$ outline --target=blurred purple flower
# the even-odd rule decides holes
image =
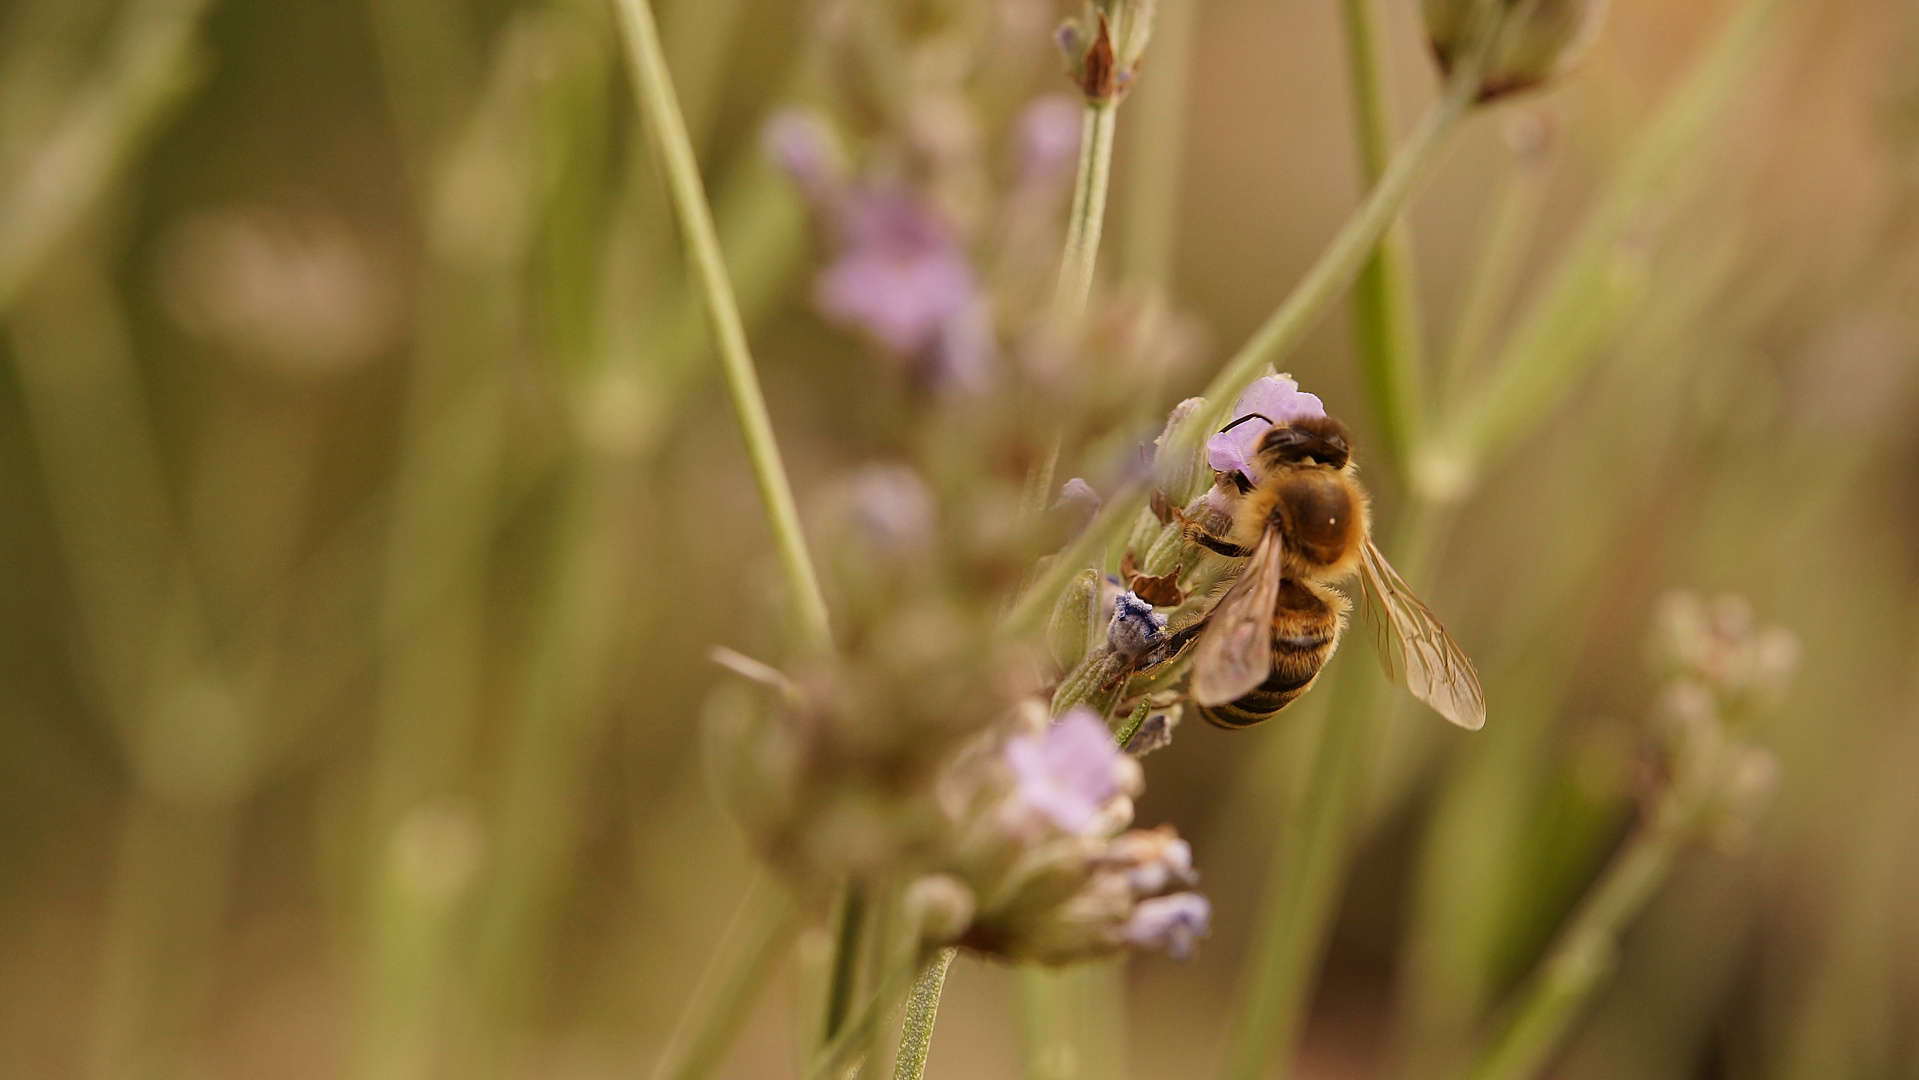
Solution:
[[[823,314],[834,322],[865,333],[890,354],[909,361],[928,379],[947,388],[970,389],[984,382],[996,349],[987,299],[962,246],[925,203],[902,191],[871,188],[851,191],[836,206],[839,257],[821,273],[814,296]]]
[[[1077,166],[1083,109],[1072,97],[1064,94],[1049,94],[1034,99],[1026,105],[1016,121],[1015,144],[1019,178],[1023,183],[1044,182],[1061,178],[1071,173]]]
[[[1250,470],[1256,455],[1260,438],[1276,424],[1283,425],[1300,418],[1326,416],[1322,401],[1314,395],[1300,392],[1297,384],[1290,376],[1280,375],[1257,379],[1239,397],[1232,414],[1234,420],[1257,414],[1266,418],[1249,420],[1213,436],[1207,443],[1207,458],[1212,468],[1222,473],[1240,472],[1253,480]]]
[[[853,517],[866,535],[884,552],[891,555],[906,554],[925,548],[933,542],[938,522],[938,511],[934,495],[915,471],[904,465],[875,463],[860,467],[848,479],[846,488]]]
[[[1139,786],[1140,773],[1137,764],[1116,747],[1109,729],[1092,710],[1082,706],[1071,710],[1039,734],[1013,736],[1004,744],[1003,757],[1016,785],[1008,806],[1017,817],[1043,817],[1066,832],[1078,835],[1092,835],[1111,823],[1104,809],[1118,796],[1129,794]]]
[[[1208,935],[1210,928],[1210,903],[1205,896],[1191,891],[1140,901],[1125,929],[1126,940],[1136,946],[1162,949],[1175,959],[1185,960],[1191,957],[1196,940]]]
[[[1151,830],[1134,830],[1115,839],[1111,846],[1111,856],[1124,867],[1129,886],[1136,895],[1151,896],[1161,893],[1174,886],[1191,886],[1197,881],[1190,846],[1170,825]]]

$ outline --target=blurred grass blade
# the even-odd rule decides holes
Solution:
[[[1705,56],[1643,132],[1540,291],[1526,307],[1492,367],[1487,386],[1446,421],[1423,469],[1422,484],[1436,497],[1453,498],[1469,489],[1481,470],[1534,431],[1588,371],[1629,307],[1609,304],[1603,320],[1594,318],[1594,297],[1614,296],[1621,245],[1631,240],[1699,152],[1769,42],[1773,22],[1791,0],[1747,0],[1730,18]]]
[[[94,205],[166,115],[194,87],[200,74],[196,41],[198,21],[212,0],[128,0],[118,21],[104,71],[74,97],[57,128],[32,155],[21,174],[0,198],[0,314],[11,308],[22,287],[48,255]]]
[[[653,1071],[653,1080],[702,1080],[716,1068],[767,981],[786,954],[800,927],[799,911],[782,888],[763,870],[755,879],[713,959],[690,996],[676,1028]]]
[[[833,642],[826,604],[808,551],[797,509],[754,368],[747,338],[687,130],[679,109],[648,0],[617,0],[636,94],[666,168],[667,180],[695,276],[703,294],[729,392],[786,579],[805,647],[814,652],[830,651]]]

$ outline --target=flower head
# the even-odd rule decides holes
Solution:
[[[830,126],[824,118],[812,110],[795,106],[781,109],[768,120],[761,132],[761,149],[771,161],[795,180],[808,196],[817,202],[824,202],[834,196],[845,182],[846,164],[839,144]]]
[[[1289,375],[1278,375],[1257,379],[1243,392],[1234,405],[1233,421],[1251,417],[1213,436],[1207,443],[1207,462],[1217,471],[1228,474],[1239,472],[1252,479],[1251,468],[1256,456],[1260,438],[1275,425],[1284,425],[1301,418],[1326,416],[1323,404],[1317,396],[1299,391],[1298,385]]]
[[[1144,900],[1137,905],[1125,929],[1126,940],[1135,946],[1162,949],[1175,959],[1184,960],[1191,956],[1196,940],[1208,936],[1210,929],[1210,903],[1204,895],[1192,892],[1183,892]]]
[[[1002,754],[1015,786],[1005,813],[1016,820],[1044,819],[1070,835],[1093,836],[1109,827],[1112,803],[1139,790],[1142,776],[1136,762],[1116,748],[1110,730],[1090,708],[1073,708],[1041,734],[1017,734],[1006,741]]]
[[[1479,99],[1488,100],[1534,87],[1558,76],[1575,63],[1593,37],[1603,17],[1605,0],[1494,0],[1490,27],[1480,17],[1480,0],[1424,0],[1424,14],[1430,41],[1442,68],[1448,72],[1488,36]]]

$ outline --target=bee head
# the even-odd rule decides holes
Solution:
[[[1350,438],[1343,424],[1328,416],[1298,418],[1283,426],[1274,426],[1262,436],[1258,450],[1259,461],[1266,467],[1316,465],[1342,470],[1351,458]]]

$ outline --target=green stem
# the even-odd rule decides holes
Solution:
[[[1422,334],[1411,232],[1403,212],[1387,231],[1354,282],[1352,296],[1359,376],[1366,390],[1383,445],[1405,475],[1407,455],[1418,440],[1426,418]],[[1394,137],[1391,78],[1375,0],[1343,0],[1342,6],[1362,177],[1369,187],[1380,183],[1392,164]]]
[[[1102,231],[1109,184],[1118,103],[1114,100],[1086,102],[1083,115],[1079,163],[1056,295],[1056,310],[1064,326],[1075,325],[1083,316],[1089,299]]]
[[[788,896],[763,874],[755,883],[715,957],[703,975],[652,1075],[655,1080],[701,1080],[713,1072],[799,929],[799,913]]]
[[[909,995],[902,1035],[895,1061],[893,1080],[920,1080],[925,1068],[939,1003],[950,966],[957,954],[957,949],[945,948],[938,951],[931,962],[920,974]]]
[[[822,1049],[805,1075],[808,1080],[826,1080],[845,1076],[849,1070],[861,1064],[864,1052],[881,1022],[892,1015],[901,998],[918,978],[923,969],[901,968],[869,996],[859,1009],[853,1012],[830,1043]]]
[[[1397,153],[1379,181],[1303,279],[1212,380],[1204,392],[1208,403],[1188,426],[1188,440],[1216,429],[1226,418],[1237,392],[1259,375],[1262,368],[1284,359],[1304,338],[1362,267],[1472,105],[1478,88],[1477,65],[1461,63],[1450,80],[1444,94]]]
[[[694,272],[704,296],[723,371],[806,647],[816,653],[831,650],[832,638],[827,609],[800,524],[798,512],[756,374],[749,346],[689,137],[675,95],[648,0],[617,0],[637,97],[662,160],[672,200]]]
[[[1666,878],[1689,830],[1682,825],[1687,815],[1670,805],[1661,808],[1654,820],[1636,832],[1611,863],[1552,948],[1513,1011],[1509,1024],[1468,1074],[1469,1080],[1525,1080],[1537,1074],[1596,990],[1615,967],[1618,935],[1648,902]]]
[[[845,889],[839,908],[825,1007],[821,1044],[830,1043],[842,1029],[849,1013],[855,990],[858,956],[865,916],[864,896],[858,885],[849,883]]]
[[[1297,821],[1298,833],[1276,849],[1252,957],[1241,978],[1222,1075],[1225,1080],[1260,1080],[1289,1074],[1294,1050],[1336,906],[1382,714],[1386,710],[1385,683],[1371,672],[1355,669],[1363,661],[1349,656],[1332,690],[1335,695],[1321,726],[1315,757]],[[1421,507],[1407,519],[1391,547],[1411,580],[1423,579],[1442,538],[1435,511]]]

